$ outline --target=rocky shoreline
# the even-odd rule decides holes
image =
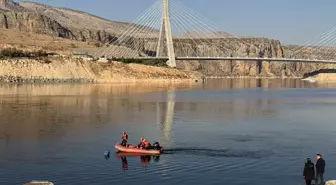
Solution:
[[[0,76],[0,83],[93,83],[97,82],[93,79],[77,78],[62,78],[64,79],[58,78],[48,78],[40,76],[38,77],[34,77],[26,78],[15,76]]]
[[[47,181],[32,181],[32,182],[24,184],[25,185],[55,185],[51,182]]]
[[[0,60],[0,83],[126,83],[149,82],[155,83],[168,82],[183,82],[187,81],[196,82],[203,82],[207,79],[241,79],[245,78],[266,79],[303,79],[302,77],[290,76],[261,76],[263,75],[251,76],[248,75],[244,76],[235,75],[237,76],[208,76],[202,72],[190,71],[183,69],[173,69],[162,67],[147,66],[138,64],[126,64],[118,62],[114,62],[109,64],[100,64],[95,62],[69,59],[60,58],[53,59],[48,65],[36,60],[23,59],[9,60]],[[318,78],[315,76],[303,78],[314,83],[317,80],[330,79],[330,73],[328,78]]]
[[[0,60],[0,83],[96,83],[141,82],[158,82],[193,81],[201,81],[203,75],[199,72],[189,71],[180,69],[174,69],[163,67],[148,66],[139,64],[127,64],[119,62],[106,63],[102,63],[87,61],[80,59],[74,59],[70,57],[49,57],[47,63],[37,59],[10,59]]]
[[[336,185],[336,180],[329,180],[331,181],[327,181],[325,185]]]
[[[305,77],[303,80],[313,82],[330,82],[335,83],[336,81],[336,73],[321,73],[314,75]]]

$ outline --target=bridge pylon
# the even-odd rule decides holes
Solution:
[[[172,67],[176,67],[176,61],[174,47],[172,35],[170,20],[169,9],[169,0],[162,0],[163,11],[162,12],[162,20],[160,29],[160,33],[159,37],[157,50],[156,57],[164,57],[164,50],[166,46],[167,48],[167,55],[169,59],[169,61],[167,63],[168,66]],[[166,38],[166,43],[165,41]]]

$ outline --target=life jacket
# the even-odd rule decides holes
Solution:
[[[150,143],[148,141],[144,141],[143,144],[145,148],[149,147]]]
[[[122,137],[123,140],[127,140],[128,139],[128,135],[127,134],[123,134]]]

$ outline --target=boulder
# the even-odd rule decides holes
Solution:
[[[23,185],[55,185],[51,182],[45,181],[33,181],[31,182]]]
[[[336,180],[330,180],[332,181],[327,181],[325,185],[336,185]]]

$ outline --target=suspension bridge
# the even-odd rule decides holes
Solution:
[[[167,60],[168,67],[176,67],[176,60],[212,60],[235,61],[247,61],[256,62],[260,61],[277,62],[296,62],[317,63],[336,64],[336,27],[303,44],[302,46],[293,46],[286,56],[282,53],[277,53],[273,51],[266,53],[260,50],[262,42],[256,42],[257,38],[242,38],[216,28],[215,24],[201,16],[178,0],[156,0],[155,3],[144,12],[120,35],[116,35],[114,39],[105,46],[94,53],[94,56],[103,57],[110,59],[128,59],[151,60]]]

